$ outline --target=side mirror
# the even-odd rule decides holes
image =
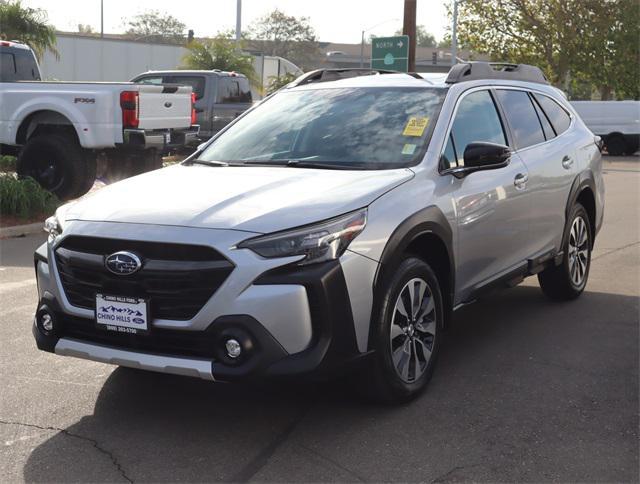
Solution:
[[[508,165],[511,157],[511,151],[509,147],[499,144],[484,142],[474,142],[467,145],[464,152],[464,166],[451,169],[448,172],[459,178],[466,176],[471,173],[478,171],[485,170],[499,169]]]

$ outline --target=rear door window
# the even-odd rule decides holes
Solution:
[[[456,113],[450,137],[444,152],[442,161],[445,169],[464,165],[464,152],[468,144],[475,142],[488,142],[506,145],[506,138],[500,118],[490,92],[486,90],[471,92],[461,100]]]
[[[522,149],[545,141],[545,138],[540,121],[527,92],[515,90],[502,90],[497,90],[497,94],[505,114],[513,135],[516,149]]]
[[[205,89],[205,78],[202,76],[179,76],[165,76],[165,83],[178,84],[191,87],[193,92],[196,94],[196,101],[204,97]]]
[[[560,106],[556,101],[547,96],[535,93],[534,96],[547,116],[554,128],[557,135],[559,135],[568,129],[571,122],[570,116],[565,109]]]
[[[220,80],[220,94],[219,98],[221,103],[250,103],[252,100],[249,84],[247,79],[242,77],[222,77]]]
[[[28,50],[23,50],[22,52],[16,53],[15,59],[16,65],[17,79],[27,81],[36,80],[40,80],[39,72],[35,58],[32,52]]]

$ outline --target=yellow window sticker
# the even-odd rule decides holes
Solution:
[[[403,136],[415,136],[419,137],[422,136],[427,126],[429,119],[428,117],[410,117],[403,131]]]
[[[416,145],[414,144],[404,144],[402,151],[402,154],[405,155],[410,155],[414,154],[416,147]]]

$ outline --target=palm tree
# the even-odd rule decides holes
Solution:
[[[225,71],[235,71],[244,74],[255,87],[259,84],[255,70],[254,70],[252,57],[243,53],[237,49],[236,43],[223,35],[219,35],[211,40],[205,40],[201,42],[195,41],[191,42],[187,47],[190,51],[184,56],[181,68],[185,69],[208,70],[219,69]]]
[[[20,0],[0,0],[0,38],[19,41],[29,45],[35,53],[37,58],[40,60],[46,50],[50,50],[57,58],[59,54],[55,47],[56,41],[55,28],[48,24],[48,20],[46,12],[41,9],[36,9],[27,7],[23,7]]]

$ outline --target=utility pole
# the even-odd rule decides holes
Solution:
[[[101,38],[105,37],[104,36],[104,9],[103,0],[101,0],[100,9],[101,7]]]
[[[237,5],[236,26],[236,43],[239,45],[241,38],[241,8],[242,0],[237,0]]]
[[[403,35],[409,35],[409,49],[408,68],[409,72],[415,71],[416,38],[416,20],[417,0],[405,0],[404,5]]]
[[[453,0],[453,16],[452,33],[451,56],[451,64],[454,65],[457,63],[457,28],[458,6],[458,0]]]

